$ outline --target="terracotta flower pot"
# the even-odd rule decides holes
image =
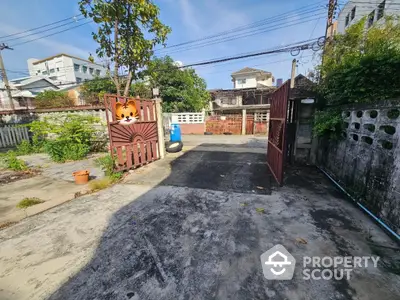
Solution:
[[[82,170],[74,172],[73,171],[73,175],[75,179],[75,183],[78,184],[86,184],[89,180],[89,171],[87,170]]]

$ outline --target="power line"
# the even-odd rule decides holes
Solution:
[[[34,39],[19,43],[12,45],[12,47],[23,45],[31,42],[45,38],[58,34],[74,29],[88,24],[94,21],[89,21],[84,23],[83,23],[79,25],[68,28],[51,34],[44,36],[39,37]]]
[[[284,28],[303,23],[304,23],[310,20],[304,20],[304,18],[316,17],[316,13],[322,9],[318,9],[311,12],[304,14],[299,14],[291,16],[285,19],[280,18],[279,20],[272,22],[268,22],[262,26],[267,26],[262,28],[258,28],[245,32],[237,32],[233,35],[227,35],[207,41],[203,41],[199,40],[192,43],[185,48],[181,47],[177,47],[178,49],[170,51],[168,50],[161,51],[162,54],[169,53],[175,53],[184,50],[190,49],[194,49],[197,47],[202,46],[202,47],[215,44],[218,42],[222,42],[226,40],[230,41],[236,39],[266,32],[271,30]],[[296,19],[289,20],[292,18],[297,18],[299,17],[303,17],[303,20],[299,21]],[[306,16],[305,15],[312,13],[310,14],[312,15]]]
[[[24,35],[20,37],[16,37],[11,39],[6,40],[6,42],[9,42],[14,40],[23,39],[30,36],[35,35],[42,33],[43,33],[59,28],[66,26],[70,24],[72,24],[85,19],[86,18],[81,18],[74,21],[67,23],[56,26],[51,28],[36,32],[31,33],[27,35]]]
[[[207,65],[214,64],[227,61],[237,60],[245,58],[271,54],[276,53],[280,53],[296,51],[312,49],[317,39],[311,40],[306,43],[302,43],[298,42],[296,46],[290,46],[286,45],[285,47],[258,52],[250,54],[244,54],[246,55],[241,54],[239,55],[221,59],[217,59],[185,65],[180,67],[176,67],[177,69],[181,69],[196,66]],[[79,83],[75,81],[68,82],[57,84],[53,84],[58,87],[63,86],[78,84]],[[99,77],[93,79],[84,81],[83,83],[98,80],[104,80],[111,79],[108,77]],[[37,86],[36,89],[41,87],[45,88],[46,86]],[[159,72],[167,71],[169,70],[164,70],[160,69]],[[127,77],[124,75],[120,77]]]
[[[226,42],[246,37],[253,36],[259,34],[276,30],[302,24],[316,20],[317,18],[313,17],[315,18],[308,19],[293,23],[290,23],[283,26],[276,25],[268,28],[264,28],[262,31],[258,31],[260,30],[250,32],[250,34],[235,35],[230,37],[219,39],[202,44],[194,45],[192,47],[181,49],[174,51],[160,54],[163,55],[169,55],[175,53],[197,49],[205,47],[224,42]],[[320,15],[316,15],[320,17],[323,15],[321,14]]]
[[[267,65],[278,63],[286,61],[292,61],[292,58],[288,59],[286,59],[275,61],[269,62],[265,62],[261,64],[258,64],[249,66],[250,68],[255,67]],[[206,75],[220,73],[232,71],[234,71],[234,69],[230,69],[228,70],[222,70],[214,72],[207,72],[202,74],[204,74]],[[313,55],[307,55],[303,57],[310,57]]]
[[[164,48],[155,49],[155,51],[160,51],[165,49],[178,47],[189,44],[210,39],[231,33],[233,32],[236,33],[239,31],[241,31],[265,25],[272,21],[277,20],[281,20],[284,16],[288,17],[287,16],[294,12],[296,13],[295,15],[299,14],[300,12],[305,13],[308,11],[301,12],[305,9],[311,6],[319,7],[322,2],[312,4],[310,4],[298,9],[289,11],[276,16],[263,19],[259,21],[237,27],[218,33],[198,39],[184,42],[173,45],[168,46]]]
[[[13,36],[18,35],[32,31],[43,28],[47,27],[64,22],[71,19],[75,17],[78,17],[82,15],[83,14],[81,14],[67,18],[51,23],[47,24],[34,28],[33,28],[23,31],[16,33],[11,34],[3,36],[0,37],[0,39],[2,39]]]

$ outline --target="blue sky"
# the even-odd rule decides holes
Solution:
[[[229,41],[218,43],[205,47],[189,50],[185,47],[165,49],[157,54],[170,54],[173,58],[186,64],[223,57],[236,55],[241,53],[262,50],[295,42],[319,37],[324,35],[326,18],[323,6],[328,1],[314,0],[304,1],[290,0],[155,0],[161,11],[161,20],[172,28],[167,44],[171,45],[197,39],[295,10],[310,4],[320,5],[320,11],[306,15],[297,12],[266,25],[264,33]],[[23,77],[27,70],[26,59],[31,58],[44,58],[61,52],[85,58],[91,53],[95,54],[96,44],[92,39],[91,32],[96,29],[94,24],[88,24],[81,27],[53,36],[15,47],[13,51],[3,50],[3,57],[10,78]],[[77,1],[71,0],[1,0],[2,17],[0,21],[0,36],[11,34],[69,17],[79,13]],[[197,67],[195,71],[206,80],[208,88],[231,88],[232,84],[230,74],[246,66],[257,68],[272,72],[275,77],[287,79],[290,75],[291,61],[293,57],[288,53],[276,55],[261,56],[256,58]],[[318,61],[316,56],[311,50],[297,56],[299,63],[299,72],[304,73]],[[0,38],[0,42],[6,42],[11,46],[17,43],[33,39],[40,36],[64,29],[64,27],[50,32],[30,36],[23,39],[11,41],[7,38]],[[280,26],[311,20],[297,25],[276,30],[270,30],[272,26]]]

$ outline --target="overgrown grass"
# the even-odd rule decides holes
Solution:
[[[101,179],[96,179],[89,182],[89,186],[91,190],[92,191],[96,191],[104,189],[110,187],[115,181],[110,178],[110,177],[106,177]]]
[[[28,197],[23,199],[15,206],[18,208],[22,209],[35,205],[46,202],[36,197]]]

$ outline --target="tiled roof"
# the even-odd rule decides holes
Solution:
[[[259,73],[267,74],[271,75],[271,73],[263,70],[257,69],[246,67],[238,71],[231,74],[232,76],[237,75],[252,73],[256,73],[261,72]]]

